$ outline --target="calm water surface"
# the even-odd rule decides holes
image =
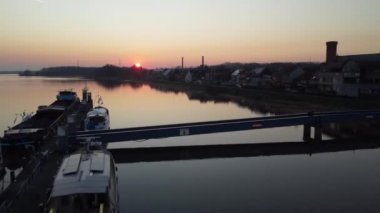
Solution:
[[[379,150],[363,150],[313,155],[301,155],[220,159],[163,162],[119,164],[119,180],[120,208],[121,212],[380,212],[380,166],[380,154]],[[139,86],[126,84],[114,87],[105,87],[91,81],[87,83],[95,98],[99,93],[111,114],[111,128],[119,128],[152,125],[265,116],[262,113],[239,107],[233,103],[202,103],[195,100],[191,100],[183,93],[165,93],[152,89],[147,85]],[[58,90],[71,88],[79,93],[86,83],[80,79],[21,77],[10,75],[0,75],[1,118],[0,122],[1,136],[6,128],[13,125],[16,113],[36,111],[38,105],[46,105],[52,102]],[[250,131],[186,137],[150,140],[142,142],[122,142],[109,145],[109,148],[129,147],[204,144],[269,142],[278,141],[301,141],[302,127],[289,127],[269,130]]]

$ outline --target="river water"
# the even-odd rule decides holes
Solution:
[[[195,160],[118,164],[120,204],[120,212],[378,212],[380,208],[380,166],[380,150],[374,149],[310,155],[298,155]],[[0,97],[1,103],[0,136],[7,127],[12,125],[17,113],[36,111],[38,105],[49,105],[53,100],[60,89],[73,89],[79,94],[86,83],[95,98],[99,95],[110,112],[111,128],[119,128],[165,124],[255,117],[269,115],[230,103],[220,103],[191,100],[186,94],[178,92],[163,92],[146,85],[129,84],[117,85],[104,84],[78,79],[34,77],[19,77],[15,75],[0,75]],[[245,143],[300,141],[302,136],[302,127],[288,127],[265,130],[239,132],[149,140],[142,142],[122,142],[108,145],[110,149],[128,147],[173,146],[184,145]]]

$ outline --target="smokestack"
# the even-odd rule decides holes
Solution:
[[[182,66],[181,66],[183,70],[184,68],[184,57],[182,57]]]
[[[204,67],[204,56],[202,56],[202,67]]]
[[[328,41],[330,42],[326,42],[327,49],[326,50],[326,64],[330,64],[336,62],[337,60],[337,48],[338,42],[336,41]]]

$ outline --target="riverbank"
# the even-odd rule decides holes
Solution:
[[[380,100],[366,99],[353,98],[333,96],[327,96],[287,92],[282,90],[243,88],[209,85],[204,85],[184,84],[169,82],[157,82],[147,81],[141,83],[146,83],[155,89],[166,92],[185,92],[190,99],[196,99],[202,102],[208,101],[219,102],[233,102],[240,106],[265,113],[279,114],[296,113],[314,111],[354,110],[380,109]]]

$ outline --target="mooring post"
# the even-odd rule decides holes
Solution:
[[[304,127],[303,135],[303,139],[306,143],[307,142],[311,141],[311,125],[309,124],[305,124]],[[314,115],[314,112],[310,111],[309,113],[308,111],[308,115],[311,119]]]
[[[303,135],[303,139],[305,142],[309,142],[311,139],[311,125],[307,124],[305,125],[304,126]]]
[[[67,127],[65,126],[58,126],[57,131],[58,144],[57,145],[58,151],[62,153],[65,153],[67,146],[67,136],[66,138],[67,132]]]
[[[322,141],[322,125],[319,117],[318,119],[317,117],[316,122],[314,128],[314,139],[317,143],[318,142]]]
[[[75,116],[77,115],[71,114],[73,115],[69,115],[67,119],[67,135],[69,135],[75,132],[76,130],[76,118]]]
[[[321,126],[316,126],[315,129],[315,135],[314,137],[315,141],[319,142],[322,141],[322,130]]]

